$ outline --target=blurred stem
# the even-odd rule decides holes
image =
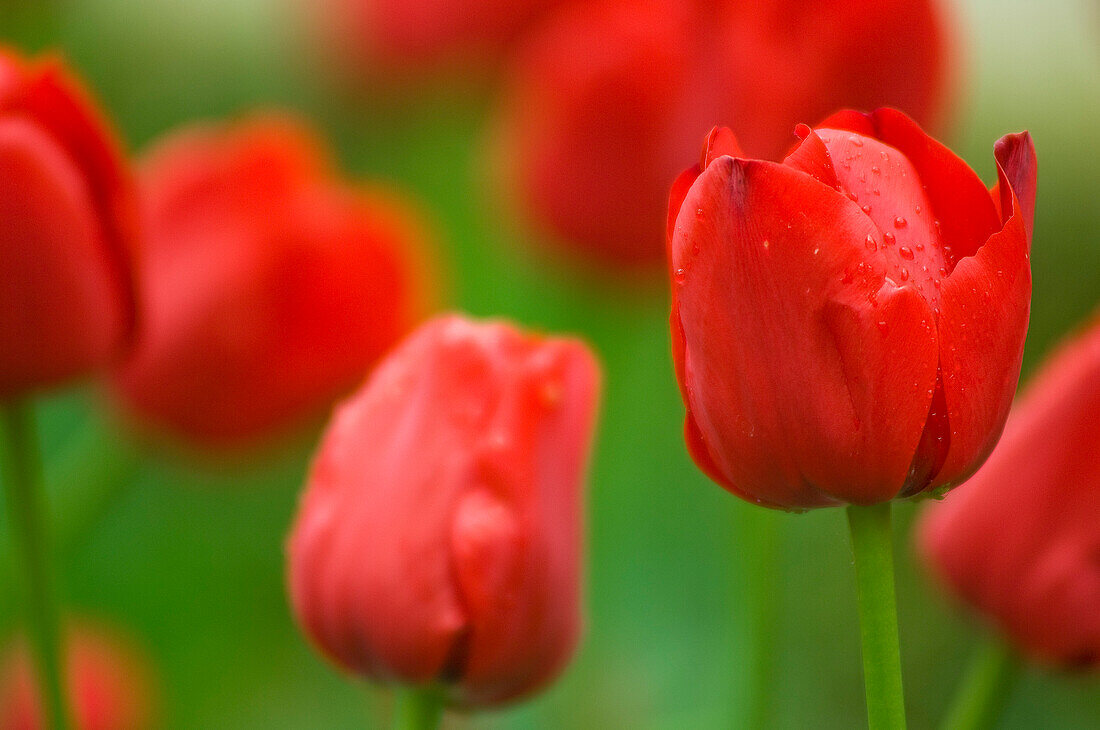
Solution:
[[[440,726],[444,707],[443,697],[436,691],[430,689],[409,687],[397,690],[393,726],[394,730],[434,730]]]
[[[869,506],[849,506],[847,510],[856,572],[866,698],[870,730],[904,730],[906,723],[902,683],[891,527],[891,503]]]
[[[748,612],[747,623],[750,658],[745,714],[735,726],[750,728],[764,728],[770,726],[771,703],[776,661],[776,630],[779,598],[778,591],[780,527],[784,516],[771,510],[751,507],[746,521],[747,525],[745,565]]]
[[[1020,663],[1014,652],[1003,642],[994,637],[987,640],[978,650],[943,726],[944,730],[987,730],[994,727],[1015,685],[1020,673]]]
[[[38,686],[50,727],[63,730],[70,727],[63,686],[62,653],[58,608],[52,580],[49,545],[45,527],[46,504],[41,481],[41,466],[32,408],[28,402],[13,401],[2,406],[2,450],[3,474],[13,541],[25,584],[24,606],[38,678]]]
[[[72,552],[82,540],[118,501],[132,481],[131,477],[139,463],[138,452],[130,443],[117,437],[109,426],[93,420],[45,469],[46,492],[51,498],[51,514],[49,534],[51,553],[62,558]],[[5,554],[0,561],[0,584],[8,581],[12,563]],[[6,610],[0,610],[0,619],[7,619]],[[0,543],[0,554],[6,551]]]

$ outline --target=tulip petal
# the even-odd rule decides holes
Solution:
[[[954,261],[974,254],[1002,224],[988,190],[971,168],[948,148],[929,136],[909,117],[894,109],[882,108],[868,115],[847,111],[836,114],[820,123],[818,127],[839,128],[874,137],[902,152],[917,171],[939,222],[943,244],[951,249]]]
[[[5,346],[0,354],[0,396],[67,378],[85,369],[108,364],[126,328],[132,310],[121,306],[113,286],[118,274],[101,237],[90,192],[80,172],[57,143],[30,121],[17,117],[0,121],[0,268],[7,279],[0,289],[0,328]]]
[[[936,374],[936,340],[929,307],[914,289],[886,283],[881,263],[865,261],[865,240],[882,237],[873,223],[845,196],[800,171],[781,164],[723,158],[713,163],[690,190],[677,222],[672,247],[673,266],[685,272],[673,290],[673,330],[682,327],[681,379],[689,411],[688,444],[707,451],[703,467],[729,489],[750,500],[793,508],[821,506],[842,501],[865,503],[893,498],[904,483],[928,415]]]
[[[783,164],[805,172],[829,187],[837,188],[838,184],[836,173],[829,152],[821,138],[813,130],[807,131],[802,143],[789,155],[783,160]]]
[[[940,339],[942,376],[952,440],[945,465],[936,482],[942,485],[956,485],[970,476],[984,461],[1000,437],[1018,380],[1029,316],[1031,291],[1030,250],[1030,209],[1025,209],[1013,186],[1019,180],[1029,205],[1033,207],[1036,161],[1029,136],[1021,135],[1002,140],[995,148],[1001,195],[1011,195],[1010,214],[1003,228],[992,236],[973,256],[961,259],[943,285],[938,324]]]

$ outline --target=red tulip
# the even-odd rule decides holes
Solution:
[[[67,645],[67,672],[70,701],[77,730],[137,730],[152,727],[152,696],[147,665],[137,651],[114,634],[84,626],[71,631]],[[38,730],[46,727],[42,719],[30,656],[24,646],[16,646],[8,655],[0,674],[0,728],[7,730]]]
[[[1087,331],[1062,348],[1034,380],[1010,417],[1004,436],[987,463],[968,484],[928,510],[919,526],[920,545],[930,565],[958,595],[997,623],[1024,650],[1044,661],[1075,667],[1100,668],[1100,444],[1100,321],[1098,317]]]
[[[1036,174],[1033,145],[1027,133],[1003,137],[995,147],[999,183],[990,192],[964,163],[900,112],[884,108],[870,115],[845,111],[801,132],[802,144],[781,163],[744,158],[728,129],[710,135],[701,166],[685,173],[673,188],[668,229],[673,284],[672,329],[677,375],[687,409],[686,438],[695,462],[713,479],[745,499],[776,507],[799,509],[844,503],[873,504],[961,483],[983,463],[1000,435],[1018,379],[1030,305],[1031,284],[1029,254]]]
[[[329,0],[308,8],[317,15],[323,35],[333,39],[343,57],[362,67],[395,72],[419,72],[457,66],[483,66],[500,57],[517,36],[542,17],[548,9],[573,0]]]
[[[670,181],[692,155],[697,139],[719,120],[731,125],[752,157],[776,158],[791,145],[794,125],[845,107],[897,106],[910,110],[922,123],[937,124],[942,118],[949,69],[945,24],[934,0],[839,0],[811,3],[771,0],[750,3],[646,2],[639,0],[602,0],[565,9],[525,44],[515,67],[498,126],[500,167],[527,218],[567,245],[613,264],[655,264],[661,261],[661,212]]]
[[[425,236],[409,205],[386,192],[356,189],[337,179],[315,135],[299,124],[285,119],[255,118],[230,128],[198,127],[175,134],[147,156],[140,176],[149,235],[140,275],[145,289],[145,324],[133,353],[116,374],[116,388],[128,407],[149,422],[201,443],[220,444],[251,440],[319,411],[356,384],[379,356],[412,327],[428,306],[420,247]]]
[[[103,367],[119,354],[131,335],[135,316],[129,258],[133,249],[135,214],[133,188],[116,139],[92,101],[58,58],[30,62],[0,47],[0,266],[5,280],[0,290],[0,400],[75,378]]]
[[[596,410],[599,369],[589,350],[578,341],[526,335],[501,322],[479,323],[449,315],[426,323],[380,364],[363,388],[339,407],[320,447],[289,542],[289,589],[294,610],[305,631],[326,655],[345,669],[379,681],[445,685],[453,702],[465,706],[491,705],[531,693],[557,676],[571,655],[579,633],[582,481]]]

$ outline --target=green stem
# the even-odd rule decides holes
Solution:
[[[862,643],[863,662],[868,718],[870,730],[904,730],[906,723],[902,682],[891,532],[891,504],[884,503],[867,507],[851,505],[847,509],[855,563]]]
[[[410,687],[398,690],[396,694],[396,703],[393,726],[394,730],[434,730],[440,726],[444,707],[443,697],[436,691],[430,689]]]
[[[25,586],[25,614],[29,627],[30,641],[38,674],[38,684],[43,700],[42,705],[51,728],[65,730],[71,726],[63,689],[62,652],[57,601],[53,591],[49,545],[45,528],[45,502],[41,482],[41,467],[32,408],[26,402],[9,402],[0,409],[0,421],[3,430],[2,451],[3,477],[16,556],[22,569]]]
[[[744,542],[746,554],[745,579],[750,670],[747,679],[747,694],[744,714],[736,726],[750,728],[764,728],[770,726],[776,657],[777,621],[779,598],[778,590],[780,527],[783,516],[773,511],[751,507],[746,519]]]
[[[942,727],[946,730],[987,730],[994,727],[1014,687],[1020,672],[1020,664],[1014,652],[1002,641],[991,637],[978,651]]]

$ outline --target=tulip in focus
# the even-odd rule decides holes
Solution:
[[[521,46],[497,125],[497,166],[510,195],[514,189],[522,216],[568,247],[611,265],[656,266],[663,258],[661,213],[671,180],[693,156],[698,139],[720,120],[733,128],[748,156],[778,159],[792,146],[791,131],[798,122],[821,118],[837,109],[891,106],[907,109],[922,125],[941,126],[949,94],[951,59],[946,20],[936,0],[837,0],[809,3],[774,0],[743,2],[599,0],[562,8]]]
[[[133,333],[135,311],[130,259],[134,248],[136,209],[132,181],[115,137],[92,100],[60,59],[27,60],[0,46],[0,269],[4,275],[0,293],[0,399],[5,400],[55,385],[105,367],[119,355]]]
[[[928,509],[919,526],[920,547],[931,567],[957,595],[992,620],[1025,652],[1042,661],[1070,668],[1100,668],[1100,317],[1088,329],[1062,348],[1035,378],[1011,415],[1003,438],[984,467],[967,484]]]
[[[136,650],[113,634],[82,625],[70,632],[67,648],[67,667],[68,685],[75,722],[75,730],[139,730],[152,727],[152,692],[146,663]],[[45,730],[46,725],[42,720],[28,653],[20,645],[9,652],[0,674],[0,728],[7,730]]]
[[[843,504],[869,505],[949,487],[967,479],[985,460],[1001,433],[1018,380],[1030,306],[1031,284],[1029,254],[1036,179],[1035,153],[1028,133],[1004,136],[994,147],[999,181],[990,192],[969,167],[900,112],[882,108],[871,115],[841,111],[814,128],[800,126],[801,144],[780,163],[745,157],[728,129],[710,134],[699,166],[683,174],[673,187],[668,226],[673,301],[671,323],[676,373],[687,410],[685,436],[694,461],[716,482],[749,501],[787,510]]]
[[[410,205],[388,191],[357,189],[338,178],[317,138],[300,123],[277,117],[255,117],[230,127],[198,126],[174,134],[148,155],[139,174],[148,234],[140,274],[143,287],[144,322],[135,349],[114,377],[120,399],[142,420],[193,441],[209,445],[230,445],[258,439],[322,410],[357,383],[382,353],[413,327],[429,307],[429,283],[422,249],[426,236]]]
[[[443,687],[449,702],[464,708],[493,705],[532,693],[554,679],[571,656],[579,634],[583,481],[596,412],[599,371],[591,352],[578,341],[525,334],[502,322],[479,323],[448,315],[423,325],[379,365],[363,388],[339,406],[319,449],[288,544],[289,592],[297,620],[322,652],[344,669],[380,682]]]

